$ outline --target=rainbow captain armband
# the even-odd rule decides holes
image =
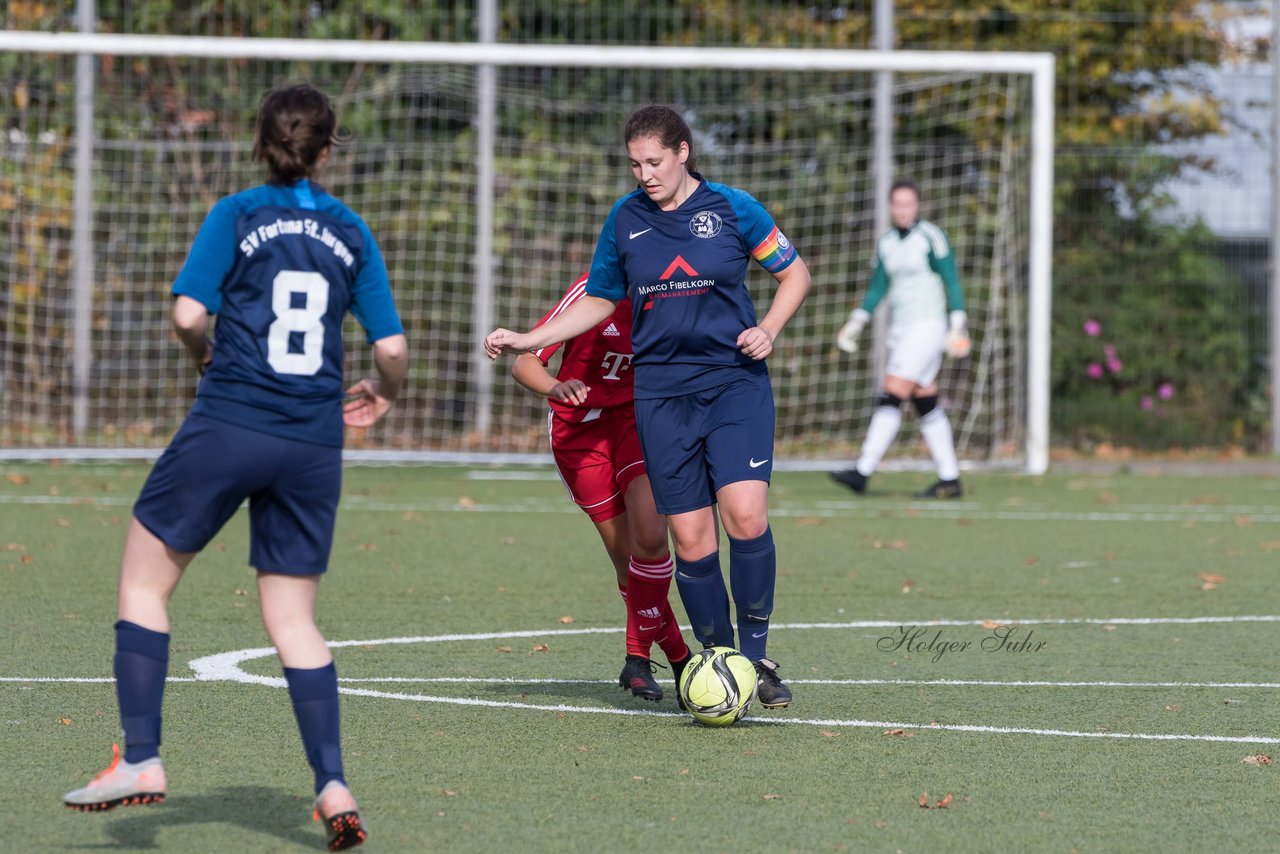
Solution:
[[[775,225],[766,238],[751,251],[752,257],[766,270],[771,273],[776,273],[787,267],[796,257],[796,249]]]

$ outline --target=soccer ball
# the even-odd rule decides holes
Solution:
[[[738,651],[728,647],[713,647],[694,654],[682,673],[678,690],[686,708],[699,723],[709,726],[729,726],[745,716],[757,694],[757,674],[754,664]]]

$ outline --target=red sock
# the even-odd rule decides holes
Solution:
[[[663,624],[656,642],[670,662],[680,661],[689,655],[690,650],[682,634],[676,617],[668,600],[664,599],[662,606],[663,618]]]
[[[657,560],[642,560],[632,557],[629,565],[627,591],[627,651],[629,655],[649,657],[650,648],[657,638],[664,622],[664,607],[669,613],[668,593],[675,566],[668,554]]]

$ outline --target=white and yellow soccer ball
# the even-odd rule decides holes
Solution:
[[[754,664],[738,651],[728,647],[712,647],[694,654],[682,673],[678,690],[687,710],[697,722],[709,726],[729,726],[745,716],[757,695],[758,676]]]

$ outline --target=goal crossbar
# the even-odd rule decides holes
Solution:
[[[456,64],[482,67],[551,65],[572,67],[670,69],[716,68],[789,71],[910,72],[978,72],[1028,75],[1031,79],[1032,112],[1029,202],[1029,237],[1028,278],[1026,471],[1040,475],[1048,468],[1053,149],[1055,59],[1051,53],[1008,52],[909,51],[763,48],[717,48],[419,42],[376,42],[345,40],[170,36],[66,32],[0,31],[0,52],[59,54],[424,64]],[[58,456],[57,449],[46,449],[45,456]],[[433,455],[426,451],[420,459],[431,462]],[[453,455],[440,453],[441,461]]]
[[[549,45],[424,42],[380,42],[345,40],[178,36],[151,36],[101,33],[0,31],[0,50],[33,53],[90,54],[241,59],[521,66],[552,65],[583,67],[708,68],[832,71],[950,72],[969,71],[1054,75],[1054,59],[1051,53],[1003,52],[838,50],[834,49],[647,47],[591,45]]]

